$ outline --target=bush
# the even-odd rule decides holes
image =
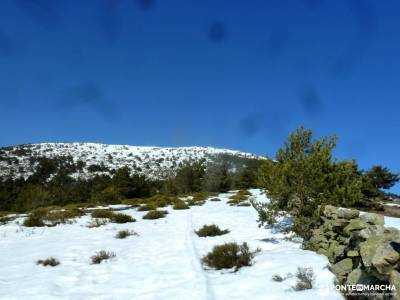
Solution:
[[[114,252],[110,252],[103,250],[100,251],[91,257],[92,264],[99,264],[104,260],[112,259],[112,258],[116,257],[116,254]]]
[[[0,216],[0,225],[2,225],[6,224],[10,221],[14,219],[15,218],[4,216]]]
[[[91,214],[92,218],[105,218],[110,219],[112,218],[114,214],[111,210],[101,209],[95,209]]]
[[[127,230],[124,230],[118,231],[115,237],[115,238],[120,239],[124,239],[129,236],[138,236],[138,234],[134,231],[126,229]]]
[[[81,209],[76,207],[72,207],[68,209],[62,209],[49,211],[45,217],[46,220],[51,222],[53,225],[62,223],[66,223],[71,219],[84,215],[84,211]]]
[[[250,251],[247,243],[243,243],[241,246],[236,243],[226,243],[226,244],[214,246],[213,250],[206,255],[202,259],[202,263],[209,267],[214,268],[218,270],[223,269],[229,269],[234,268],[235,273],[239,269],[244,266],[250,266],[255,255],[258,250],[254,252]]]
[[[30,227],[41,227],[46,226],[42,218],[42,217],[33,214],[29,214],[27,218],[23,221],[23,226]]]
[[[283,280],[286,279],[281,276],[277,274],[276,274],[272,276],[272,280],[278,282],[280,282],[285,281]]]
[[[84,213],[81,209],[87,208],[91,206],[90,205],[89,203],[76,203],[72,204],[68,204],[63,207],[62,208],[66,210],[74,210],[78,209],[83,213]]]
[[[92,218],[109,219],[110,222],[118,223],[122,223],[135,222],[136,220],[132,217],[128,215],[121,213],[115,213],[110,210],[100,209],[98,210],[94,210],[92,213]]]
[[[313,268],[305,268],[299,267],[295,275],[297,277],[297,281],[295,286],[292,288],[296,291],[300,291],[310,289],[312,290],[315,279],[314,273],[312,269]]]
[[[65,208],[63,209],[59,207],[52,209],[52,207],[48,207],[46,208],[39,208],[34,210],[29,213],[27,218],[24,220],[23,225],[27,227],[37,227],[50,226],[54,226],[61,223],[67,223],[71,219],[82,216],[85,212],[81,209],[76,207]]]
[[[154,210],[150,211],[142,217],[144,218],[142,219],[151,219],[149,220],[163,218],[169,213],[167,211],[161,210]]]
[[[169,205],[173,205],[175,202],[179,200],[178,198],[160,194],[157,194],[147,199],[148,202],[151,203],[157,208],[165,207]]]
[[[191,199],[187,201],[187,204],[190,206],[201,206],[205,204],[205,201],[203,200],[197,200]]]
[[[218,198],[211,198],[210,201],[214,202],[218,202],[222,200]]]
[[[93,193],[89,201],[93,203],[102,204],[117,204],[121,203],[121,199],[123,198],[119,191],[113,186],[109,186],[104,189],[104,190]]]
[[[190,209],[190,206],[183,201],[181,200],[177,201],[173,206],[174,211],[175,210],[179,210]]]
[[[230,231],[226,229],[225,230],[221,230],[217,225],[213,224],[211,225],[204,225],[202,228],[194,232],[200,237],[204,237],[211,236],[211,237],[223,235],[229,233]]]
[[[25,220],[24,219],[23,226],[30,227],[41,227],[46,226],[45,221],[47,214],[48,216],[49,210],[50,209],[44,208],[39,208],[32,211],[28,214],[28,216]]]
[[[207,192],[197,192],[192,194],[193,198],[193,200],[198,201],[204,201],[211,196],[213,196],[217,195],[217,193]]]
[[[37,262],[38,266],[40,264],[44,266],[49,266],[54,267],[60,264],[60,263],[57,259],[53,258],[47,258],[49,259],[42,260],[38,260]]]
[[[143,201],[143,199],[138,198],[136,199],[125,199],[121,201],[122,204],[129,205],[132,207],[140,207],[140,206]]]
[[[243,205],[245,201],[247,201],[248,200],[251,193],[246,190],[240,190],[235,194],[229,197],[229,200],[226,202],[232,206],[234,205],[241,206],[249,206],[247,205]]]
[[[120,213],[116,213],[118,214],[113,214],[110,220],[115,223],[122,223],[135,222],[136,220],[132,217],[128,215]]]
[[[239,190],[237,193],[237,195],[246,196],[250,196],[252,195],[251,192],[250,192],[247,190]]]
[[[93,219],[86,225],[86,227],[91,228],[95,228],[105,225],[109,223],[108,219],[104,219],[97,218]]]
[[[154,204],[152,203],[148,203],[146,204],[145,204],[141,206],[136,210],[141,211],[147,211],[156,210],[157,208],[158,207]]]

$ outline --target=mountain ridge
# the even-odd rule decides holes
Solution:
[[[86,142],[88,143],[74,142],[70,143],[47,143],[25,144],[0,148],[0,177],[22,177],[26,178],[33,174],[44,159],[58,161],[65,161],[77,166],[70,176],[74,177],[87,178],[96,175],[112,175],[113,171],[122,167],[129,167],[133,173],[145,176],[152,179],[163,179],[175,173],[184,163],[203,160],[207,163],[215,163],[222,160],[228,161],[233,170],[248,161],[265,159],[255,154],[234,150],[220,148],[199,146],[171,147],[146,146],[120,145]]]

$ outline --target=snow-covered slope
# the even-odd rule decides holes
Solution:
[[[276,228],[269,229],[257,227],[257,212],[251,207],[232,207],[227,204],[229,194],[221,194],[219,203],[207,201],[205,205],[179,211],[168,208],[169,213],[166,218],[152,221],[141,219],[144,213],[131,208],[122,212],[137,218],[136,223],[118,224],[113,223],[90,229],[85,226],[90,220],[89,214],[79,218],[76,223],[44,228],[24,228],[16,223],[20,218],[6,225],[0,226],[0,299],[150,299],[174,300],[179,299],[207,300],[232,299],[244,300],[325,299],[343,299],[333,286],[334,275],[326,268],[328,261],[326,257],[310,251],[302,250],[299,241],[289,239],[291,235],[283,232]],[[247,242],[252,250],[260,248],[252,266],[241,268],[238,272],[209,270],[203,269],[200,260],[215,245],[231,241]],[[312,267],[315,275],[315,284],[313,289],[304,291],[294,291],[292,287],[296,281],[295,276],[278,283],[271,278],[275,273],[285,277],[288,273],[294,274],[298,267]],[[223,229],[229,229],[230,233],[222,236],[202,238],[195,235],[194,231],[206,224],[216,224]],[[90,257],[99,250],[113,251],[117,256],[112,260],[96,265],[90,264]],[[45,259],[52,256],[59,260],[61,265],[54,267],[44,267],[35,263],[38,259]],[[114,238],[116,232],[123,229],[135,230],[140,236],[132,236],[122,240]],[[258,190],[251,190],[257,201],[266,201],[265,196]]]
[[[38,165],[38,158],[42,157],[55,159],[70,157],[73,163],[81,162],[82,168],[74,172],[73,176],[87,177],[94,174],[105,173],[110,173],[105,170],[114,170],[126,166],[130,168],[134,172],[155,179],[163,178],[175,172],[184,161],[197,161],[204,159],[208,162],[216,161],[222,157],[227,157],[231,162],[240,163],[244,160],[262,158],[253,154],[225,149],[220,149],[209,147],[179,147],[173,148],[151,147],[146,147],[122,145],[111,145],[91,143],[44,143],[42,144],[35,144],[21,145],[13,147],[0,148],[0,177],[8,176],[11,174],[13,178],[21,176],[27,177],[35,171]]]

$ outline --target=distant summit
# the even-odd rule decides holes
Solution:
[[[101,144],[95,143],[42,143],[40,144],[27,144],[0,148],[0,175],[2,179],[10,177],[15,178],[22,177],[26,178],[35,173],[38,168],[53,168],[55,173],[59,167],[68,168],[70,176],[77,178],[89,178],[95,175],[112,175],[118,168],[128,167],[132,173],[143,175],[151,179],[163,179],[173,174],[186,162],[191,162],[203,160],[207,163],[214,163],[220,161],[228,162],[232,169],[242,166],[253,160],[264,159],[254,154],[231,150],[208,147],[157,147]]]

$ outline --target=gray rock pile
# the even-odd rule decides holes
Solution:
[[[400,231],[395,228],[384,228],[384,216],[371,213],[361,213],[357,210],[338,208],[327,205],[323,210],[321,217],[322,225],[318,228],[313,230],[313,234],[306,247],[328,257],[331,264],[331,270],[336,276],[339,284],[346,285],[352,285],[361,284],[368,285],[387,284],[394,285],[397,291],[390,296],[380,297],[375,299],[400,299]]]

